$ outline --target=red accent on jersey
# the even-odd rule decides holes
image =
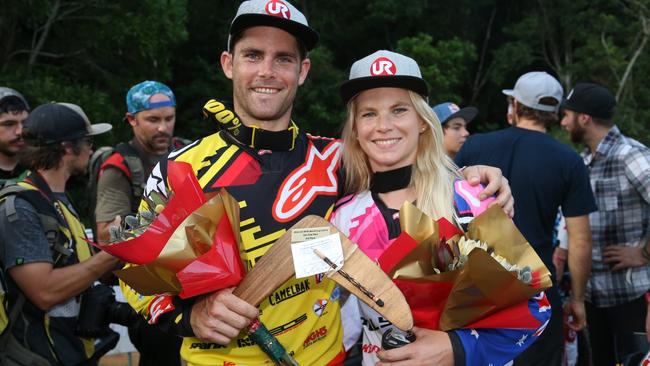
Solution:
[[[149,312],[150,316],[149,324],[156,324],[159,317],[162,315],[175,309],[175,307],[172,301],[174,296],[168,295],[158,295],[149,305]]]
[[[212,186],[213,188],[218,187],[224,187],[253,184],[258,180],[261,175],[261,170],[258,162],[254,158],[247,154],[240,154],[231,165],[215,182]]]

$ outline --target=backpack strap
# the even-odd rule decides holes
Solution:
[[[143,160],[136,149],[130,143],[121,143],[116,146],[116,151],[122,155],[124,164],[130,173],[127,177],[129,177],[131,183],[133,202],[132,212],[137,212],[140,200],[143,196],[146,184],[146,174]]]
[[[20,292],[17,299],[8,315],[8,321],[7,325],[0,336],[0,354],[4,355],[7,348],[13,327],[25,304],[26,300],[24,293]],[[0,361],[5,361],[4,359],[0,359]]]
[[[60,227],[66,225],[63,219],[56,210],[52,203],[36,188],[32,189],[28,188],[23,184],[11,184],[0,190],[0,201],[5,201],[5,208],[8,220],[11,223],[16,222],[18,218],[15,203],[16,195],[27,201],[35,208],[37,214],[47,241],[53,253],[54,267],[60,264],[66,258],[73,254],[73,251],[64,245],[64,240],[68,240],[62,235]]]

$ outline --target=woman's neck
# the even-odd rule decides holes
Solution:
[[[379,198],[382,200],[387,207],[392,209],[399,210],[406,201],[410,202],[414,202],[417,197],[415,187],[409,187],[397,190],[383,193],[378,193]]]

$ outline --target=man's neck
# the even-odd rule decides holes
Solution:
[[[587,147],[592,155],[595,153],[597,148],[600,143],[605,137],[613,127],[607,127],[593,124],[591,130],[586,133],[584,137],[584,142]]]
[[[516,117],[516,124],[514,124],[516,127],[535,131],[546,133],[546,128],[541,124],[540,124],[534,120],[525,118],[518,117],[517,119]]]
[[[39,170],[37,171],[48,185],[52,192],[59,193],[65,192],[66,182],[70,178],[70,174],[66,169],[58,168],[56,169]]]
[[[253,127],[253,126],[269,131],[279,131],[288,130],[290,123],[291,109],[284,115],[277,119],[271,120],[259,120],[243,112],[235,102],[235,111],[243,124],[248,127]]]
[[[18,158],[15,156],[9,156],[2,153],[0,153],[0,169],[6,171],[13,171],[16,166],[17,166],[18,162]]]

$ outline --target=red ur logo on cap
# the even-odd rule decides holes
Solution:
[[[291,15],[289,7],[283,2],[279,0],[270,0],[266,5],[265,9],[268,14],[274,16],[281,17],[287,19],[291,19]]]
[[[371,76],[392,76],[396,74],[396,67],[394,63],[389,59],[385,57],[378,57],[371,65],[370,72]]]

